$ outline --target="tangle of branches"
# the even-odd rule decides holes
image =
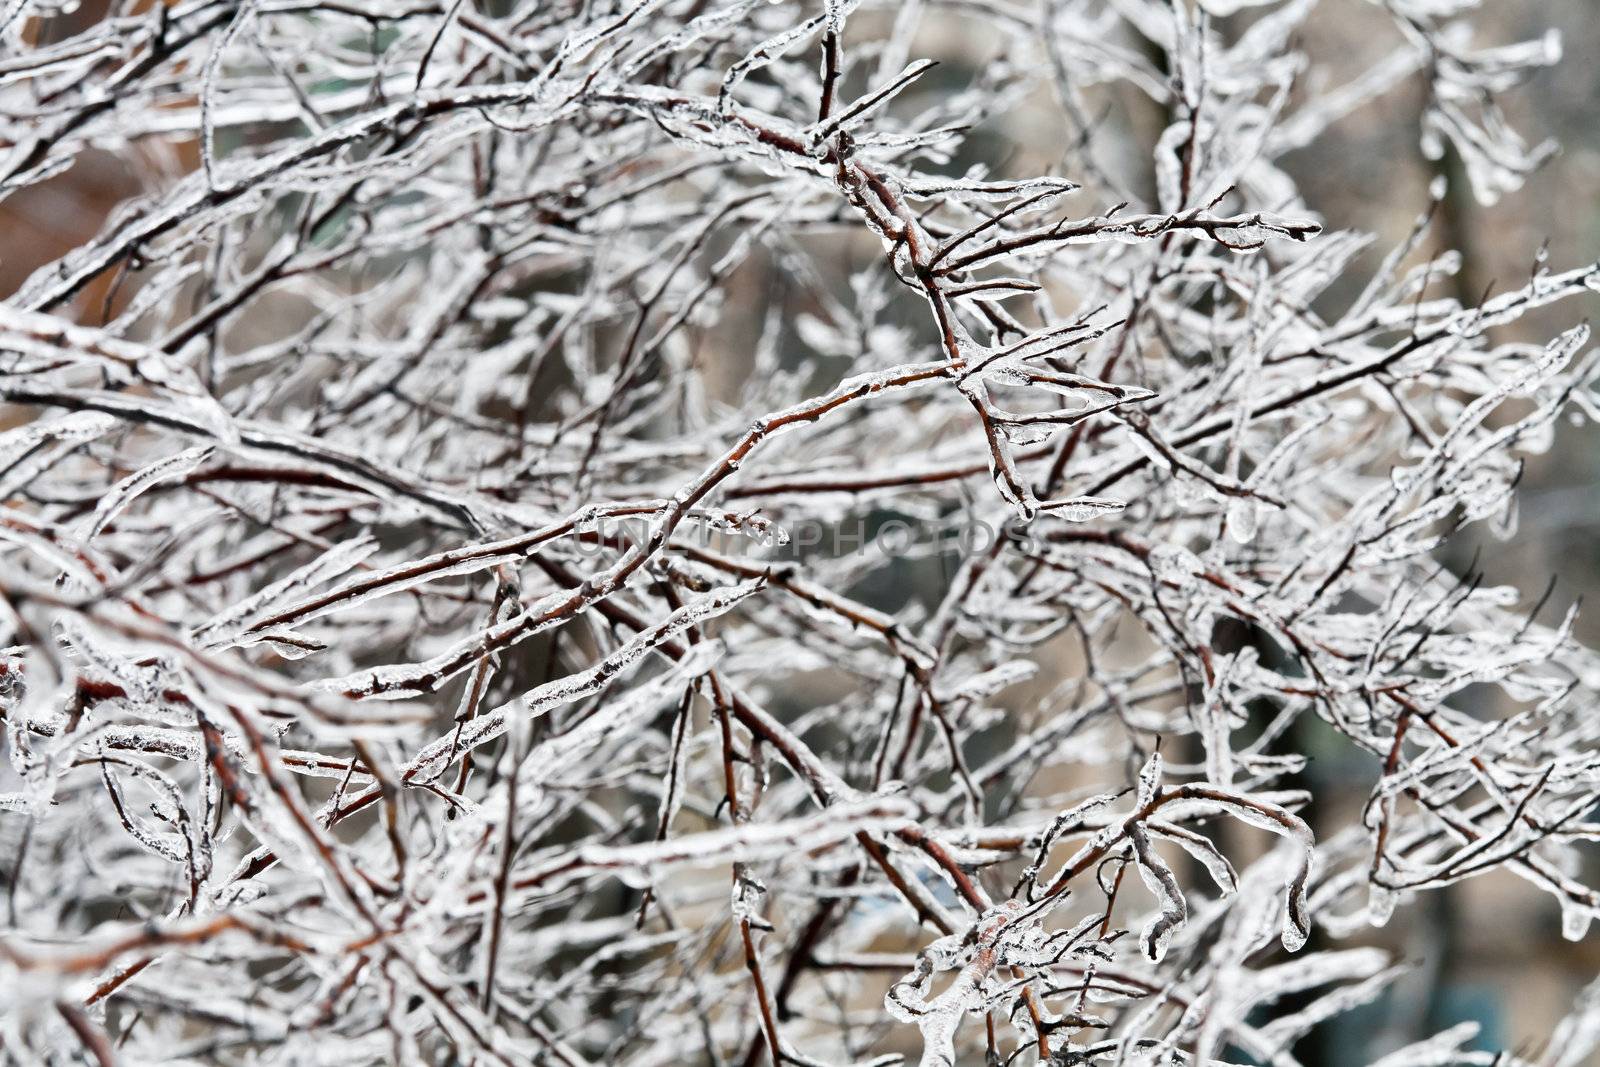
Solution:
[[[110,153],[139,188],[0,303],[0,879],[0,1050],[16,1064],[743,1064],[1295,1064],[1301,1037],[1380,995],[1405,964],[1365,939],[1398,909],[1490,870],[1512,873],[1580,939],[1600,905],[1582,871],[1600,796],[1600,658],[1572,638],[1573,617],[1439,563],[1462,527],[1514,537],[1522,458],[1548,448],[1558,419],[1594,417],[1598,360],[1582,325],[1532,344],[1513,328],[1529,312],[1600,290],[1600,266],[1548,264],[1482,295],[1452,285],[1461,259],[1431,234],[1443,177],[1394,248],[1302,197],[1282,162],[1352,116],[1397,122],[1378,99],[1400,84],[1423,86],[1422,149],[1490,205],[1550,154],[1512,131],[1496,100],[1558,54],[1554,39],[1490,46],[1472,32],[1473,0],[1324,0],[1322,8],[1383,8],[1396,35],[1350,78],[1298,43],[1317,0],[115,0],[74,12],[48,0],[0,2],[0,197],[68,188],[82,159]],[[1457,1026],[1381,1062],[1577,1067],[1600,1042],[1600,994],[1586,994],[1543,1046],[1495,1054]],[[1356,808],[1322,811],[1304,768],[1312,744],[1362,756]]]

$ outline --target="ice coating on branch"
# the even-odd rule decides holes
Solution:
[[[215,450],[212,446],[200,446],[154,462],[117,483],[101,500],[94,513],[77,531],[78,539],[87,542],[93,540],[111,521],[139,495],[159,483],[180,478],[191,472],[211,456]]]
[[[1085,522],[1121,511],[1126,507],[1126,502],[1100,498],[1083,497],[1077,498],[1045,502],[1039,505],[1040,510],[1073,523]]]
[[[1151,847],[1149,837],[1141,825],[1134,824],[1129,827],[1128,833],[1134,847],[1138,872],[1147,889],[1156,897],[1159,905],[1159,913],[1146,924],[1141,935],[1141,945],[1146,956],[1152,962],[1159,963],[1164,957],[1172,937],[1188,918],[1187,902],[1171,869]]]

